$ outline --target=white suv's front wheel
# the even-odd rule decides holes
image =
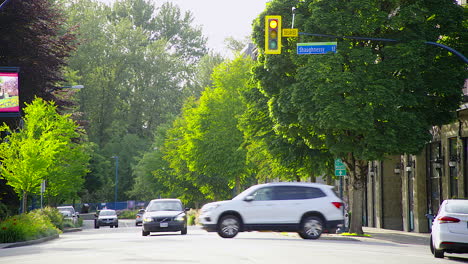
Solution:
[[[217,229],[219,236],[220,236],[224,238],[231,238],[235,237],[238,233],[240,228],[240,223],[239,219],[235,216],[231,215],[225,215],[227,216],[223,216],[219,222],[218,227],[218,231]]]
[[[318,217],[314,216],[308,216],[310,217],[306,217],[302,222],[301,227],[299,234],[302,238],[307,239],[318,239],[321,235],[323,231],[323,224],[322,220]]]

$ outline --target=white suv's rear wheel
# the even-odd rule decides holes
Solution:
[[[306,217],[302,222],[301,227],[299,234],[302,238],[307,239],[318,239],[321,235],[323,231],[323,224],[322,220],[318,217],[314,216],[308,216],[310,217]]]
[[[231,215],[226,215],[228,216],[223,216],[219,222],[218,227],[218,235],[224,238],[231,238],[235,237],[238,233],[240,228],[240,223],[239,219],[235,216]]]

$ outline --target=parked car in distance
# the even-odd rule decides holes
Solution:
[[[202,207],[199,221],[205,230],[218,233],[222,238],[234,238],[239,232],[248,231],[264,231],[297,232],[303,239],[316,239],[320,237],[324,229],[334,229],[343,223],[343,201],[334,193],[333,186],[314,183],[285,182],[281,183],[271,183],[255,185],[244,191],[231,200],[208,203]]]
[[[450,253],[468,253],[468,200],[448,199],[450,200],[444,200],[439,208],[438,214],[433,218],[430,243],[430,248],[435,258],[443,258],[445,252]]]
[[[98,212],[95,223],[95,228],[99,228],[101,226],[110,226],[110,229],[114,227],[118,228],[118,217],[116,211],[111,209],[105,209]]]
[[[135,224],[137,226],[141,225],[143,221],[143,215],[145,212],[145,210],[144,209],[140,209],[137,213],[136,215]]]
[[[190,208],[184,208],[181,201],[178,199],[155,199],[150,201],[143,215],[142,236],[148,236],[152,232],[176,232],[180,231],[182,235],[187,235],[187,218],[186,211],[190,210]]]
[[[77,221],[79,217],[79,215],[75,210],[73,206],[60,206],[56,208],[58,209],[58,210],[64,217],[64,219],[69,220],[73,223],[75,224]]]

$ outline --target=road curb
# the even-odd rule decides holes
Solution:
[[[24,246],[37,244],[49,241],[60,237],[59,234],[58,234],[38,239],[25,241],[10,243],[0,243],[0,249],[5,248],[11,248]],[[65,233],[82,231],[82,228],[66,228],[61,232]]]
[[[59,234],[58,234],[46,237],[44,237],[39,239],[33,240],[24,241],[12,243],[4,243],[0,244],[0,248],[11,248],[24,246],[42,243],[48,241],[58,238],[59,238]]]
[[[82,228],[67,228],[63,230],[63,233],[75,232],[82,231]]]
[[[334,234],[323,233],[318,240],[328,240],[341,241],[345,241],[362,242],[361,240],[355,237],[344,236],[340,235]],[[281,232],[281,236],[282,235],[290,237],[299,237],[297,233],[283,232]]]

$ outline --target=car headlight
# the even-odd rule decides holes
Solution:
[[[219,207],[221,205],[219,204],[210,204],[203,206],[202,210],[201,208],[202,213],[208,212],[213,210]]]
[[[175,221],[184,221],[185,217],[185,214],[182,214],[178,215],[175,219]]]
[[[151,222],[154,220],[150,217],[144,217],[143,221],[146,222]]]

